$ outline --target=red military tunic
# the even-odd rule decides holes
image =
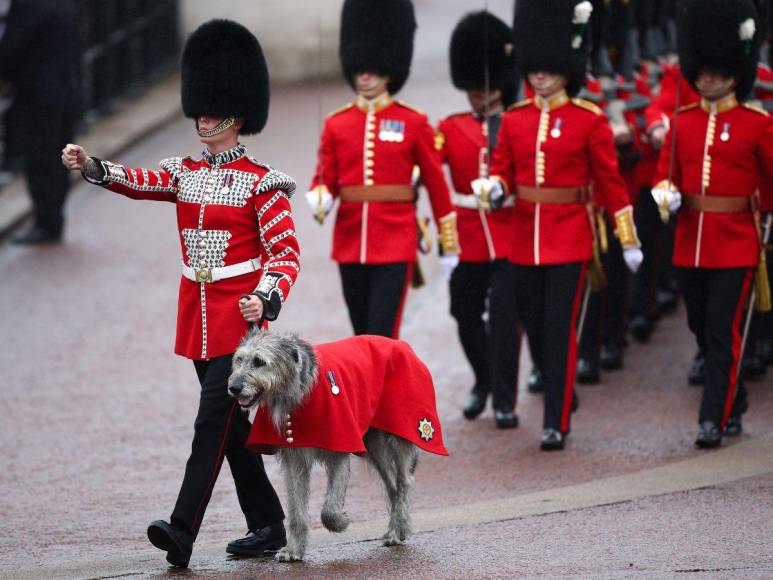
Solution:
[[[441,166],[434,150],[434,132],[425,115],[386,94],[370,102],[361,97],[328,117],[322,134],[317,167],[311,189],[326,190],[337,198],[342,188],[349,186],[395,185],[411,185],[414,166],[420,167],[422,181],[429,193],[433,213],[437,222],[455,216],[450,195]],[[339,263],[377,264],[399,262],[415,262],[418,242],[414,203],[409,201],[381,202],[356,202],[348,201],[340,203],[334,229],[332,258]]]
[[[472,113],[468,112],[451,115],[439,123],[436,144],[441,161],[448,164],[454,189],[457,206],[457,227],[461,249],[460,262],[488,262],[497,259],[506,259],[510,248],[512,233],[513,207],[504,207],[495,213],[467,207],[460,207],[460,203],[475,203],[475,198],[471,190],[471,182],[480,176],[480,160],[481,150],[488,151],[488,137],[484,132],[483,120]]]
[[[492,162],[492,177],[500,180],[506,192],[514,194],[518,186],[545,188],[585,188],[592,185],[594,196],[611,216],[630,207],[626,186],[618,171],[616,150],[610,126],[602,111],[591,103],[578,99],[570,99],[563,91],[547,100],[537,97],[513,105],[503,118]],[[510,260],[518,265],[547,265],[591,260],[592,255],[592,232],[586,207],[581,203],[535,203],[516,198]]]
[[[773,192],[768,185],[773,174],[773,124],[765,112],[738,103],[733,94],[712,105],[705,100],[682,109],[679,113],[672,181],[683,195],[750,197],[759,189],[763,205],[769,205]],[[758,235],[751,211],[732,213],[706,212],[683,208],[678,213],[674,247],[673,262],[678,267],[713,268],[730,268],[753,267],[758,263],[760,249]],[[660,183],[668,179],[672,135],[670,131],[662,151],[655,181]]]
[[[183,276],[180,282],[175,353],[191,359],[208,359],[234,352],[248,328],[238,308],[238,300],[242,294],[256,293],[269,302],[281,307],[299,273],[299,250],[288,197],[294,192],[295,184],[291,178],[247,156],[245,148],[240,146],[214,156],[205,150],[205,159],[173,158],[160,162],[161,171],[127,167],[105,162],[106,176],[99,184],[110,190],[131,198],[172,202],[176,204],[183,265],[198,269],[224,267],[256,259],[257,270],[213,282],[195,282]]]
[[[309,395],[277,430],[268,409],[264,405],[258,408],[246,446],[251,450],[262,453],[272,452],[275,447],[315,447],[343,453],[366,453],[364,438],[369,428],[376,428],[403,438],[426,451],[441,455],[448,455],[443,443],[440,421],[437,415],[433,382],[428,369],[406,342],[378,336],[361,335],[339,341],[314,346],[318,368],[318,378]]]

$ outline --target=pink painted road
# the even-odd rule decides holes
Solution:
[[[581,404],[566,451],[548,455],[537,450],[543,408],[540,397],[522,391],[518,407],[522,425],[516,431],[496,431],[490,410],[474,423],[462,420],[459,408],[472,382],[448,312],[448,290],[432,257],[422,259],[430,283],[409,296],[402,333],[433,371],[449,458],[422,456],[413,500],[420,532],[403,548],[389,551],[370,540],[386,522],[383,495],[374,476],[356,459],[347,504],[356,532],[339,540],[315,530],[307,564],[289,567],[261,561],[226,559],[224,544],[245,531],[227,468],[220,475],[189,571],[174,576],[247,578],[259,575],[394,577],[632,576],[773,577],[773,468],[764,459],[773,448],[773,386],[770,379],[750,384],[751,407],[739,445],[729,440],[724,451],[705,453],[692,448],[700,390],[686,386],[685,376],[694,348],[681,311],[663,321],[649,346],[631,345],[624,370],[606,374],[601,385],[579,388]],[[179,254],[173,206],[133,202],[81,184],[68,204],[69,228],[65,245],[41,250],[0,245],[0,366],[4,371],[0,384],[0,570],[1,577],[159,577],[168,573],[163,556],[148,545],[144,530],[149,521],[169,515],[187,459],[198,388],[191,362],[172,356]],[[299,194],[293,201],[302,249],[302,274],[275,329],[297,332],[316,343],[351,334],[334,264],[329,260],[331,225],[317,226]],[[311,178],[319,126],[316,86],[276,87],[270,124],[262,136],[246,140],[253,155],[296,177],[302,194]],[[443,64],[430,50],[419,75],[414,75],[401,97],[427,111],[433,119],[464,108],[464,97],[450,89]],[[190,122],[182,119],[124,154],[120,162],[151,166],[166,156],[198,153]],[[323,86],[322,107],[327,112],[351,98],[343,83]],[[311,515],[317,529],[323,478],[316,472]],[[282,488],[275,460],[266,460],[276,487]],[[615,496],[608,483],[616,476],[626,477]],[[669,484],[695,469],[695,478],[674,487]],[[645,480],[649,483],[638,492],[625,492]],[[532,500],[546,507],[524,508]]]

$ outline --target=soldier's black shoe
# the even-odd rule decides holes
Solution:
[[[696,446],[704,449],[715,448],[721,445],[722,437],[722,433],[718,425],[712,421],[704,421],[700,426],[700,430],[695,442]]]
[[[495,410],[495,424],[498,429],[509,429],[518,427],[519,423],[519,419],[516,413],[511,410]]]
[[[228,544],[226,550],[227,553],[243,556],[251,556],[255,557],[272,555],[286,545],[286,535],[284,526],[282,522],[279,522],[253,531],[249,531],[244,537],[236,539]]]
[[[657,290],[655,294],[655,309],[659,317],[674,311],[678,305],[678,294],[672,290]]]
[[[644,315],[636,315],[630,320],[629,329],[631,334],[637,342],[646,343],[649,339],[654,329],[654,322],[648,317]]]
[[[600,352],[600,364],[603,369],[612,370],[622,369],[623,365],[623,350],[617,343],[610,343],[608,344],[602,345]]]
[[[573,395],[571,407],[571,412],[573,413],[577,411],[579,407],[579,399],[576,391],[573,391]]]
[[[462,408],[463,416],[470,421],[476,418],[485,410],[486,402],[486,396],[474,391],[470,393],[466,402]]]
[[[705,358],[702,352],[698,352],[695,357],[688,373],[688,381],[690,385],[701,385],[705,383],[706,374],[705,367]]]
[[[724,435],[732,437],[739,436],[742,432],[742,418],[740,414],[736,416],[730,416],[727,424],[723,432]]]
[[[148,539],[154,546],[167,553],[166,559],[170,564],[180,567],[187,567],[191,556],[194,538],[192,534],[186,530],[181,529],[170,524],[162,520],[158,520],[151,523],[147,530]]]
[[[533,393],[540,393],[544,392],[544,386],[542,374],[541,370],[537,367],[533,367],[529,376],[527,380],[527,386],[528,392]]]
[[[593,360],[586,358],[578,358],[576,376],[578,382],[582,384],[596,384],[600,382],[600,372],[598,364]]]
[[[564,449],[565,439],[564,435],[559,430],[551,428],[545,428],[543,431],[540,446],[542,450],[549,451],[560,450]]]
[[[12,237],[11,242],[17,245],[30,245],[57,244],[62,241],[62,231],[43,228],[39,226],[34,226]]]

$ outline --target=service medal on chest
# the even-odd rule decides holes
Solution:
[[[562,134],[561,129],[562,122],[561,118],[556,118],[554,125],[550,133],[551,137],[555,139],[558,139],[561,135]]]
[[[387,120],[385,119],[380,122],[378,137],[380,141],[387,142],[403,142],[404,140],[405,122],[397,120]]]
[[[720,140],[725,143],[729,141],[730,137],[730,123],[726,122],[725,122],[723,126],[723,129],[721,134],[720,135]]]

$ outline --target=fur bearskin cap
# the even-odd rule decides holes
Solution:
[[[217,117],[242,117],[246,122],[239,133],[248,135],[260,132],[266,124],[270,98],[269,75],[266,61],[257,38],[243,26],[233,21],[217,19],[203,24],[191,34],[184,48],[182,57],[181,92],[183,113],[191,119],[202,115]]]
[[[756,76],[758,56],[763,30],[753,0],[681,0],[677,19],[680,63],[682,74],[693,85],[702,70],[707,69],[738,79],[736,94],[739,99],[746,99],[753,87]]]
[[[371,72],[390,77],[387,90],[393,95],[401,89],[408,78],[413,52],[414,36],[416,24],[413,6],[411,0],[345,0],[342,10],[339,54],[344,76],[354,88],[354,76],[363,72]]]
[[[589,1],[569,0],[517,0],[515,8],[514,29],[516,61],[520,72],[525,75],[531,72],[543,71],[563,75],[569,80],[566,89],[571,96],[576,95],[585,83],[587,63],[587,26],[592,10],[592,5]]]
[[[486,11],[468,13],[457,25],[452,34],[449,53],[452,82],[457,89],[463,90],[486,89],[485,69],[488,65],[488,85],[491,90],[500,90],[509,95],[512,101],[513,86],[516,81],[514,54],[514,41],[511,28],[497,17]]]

